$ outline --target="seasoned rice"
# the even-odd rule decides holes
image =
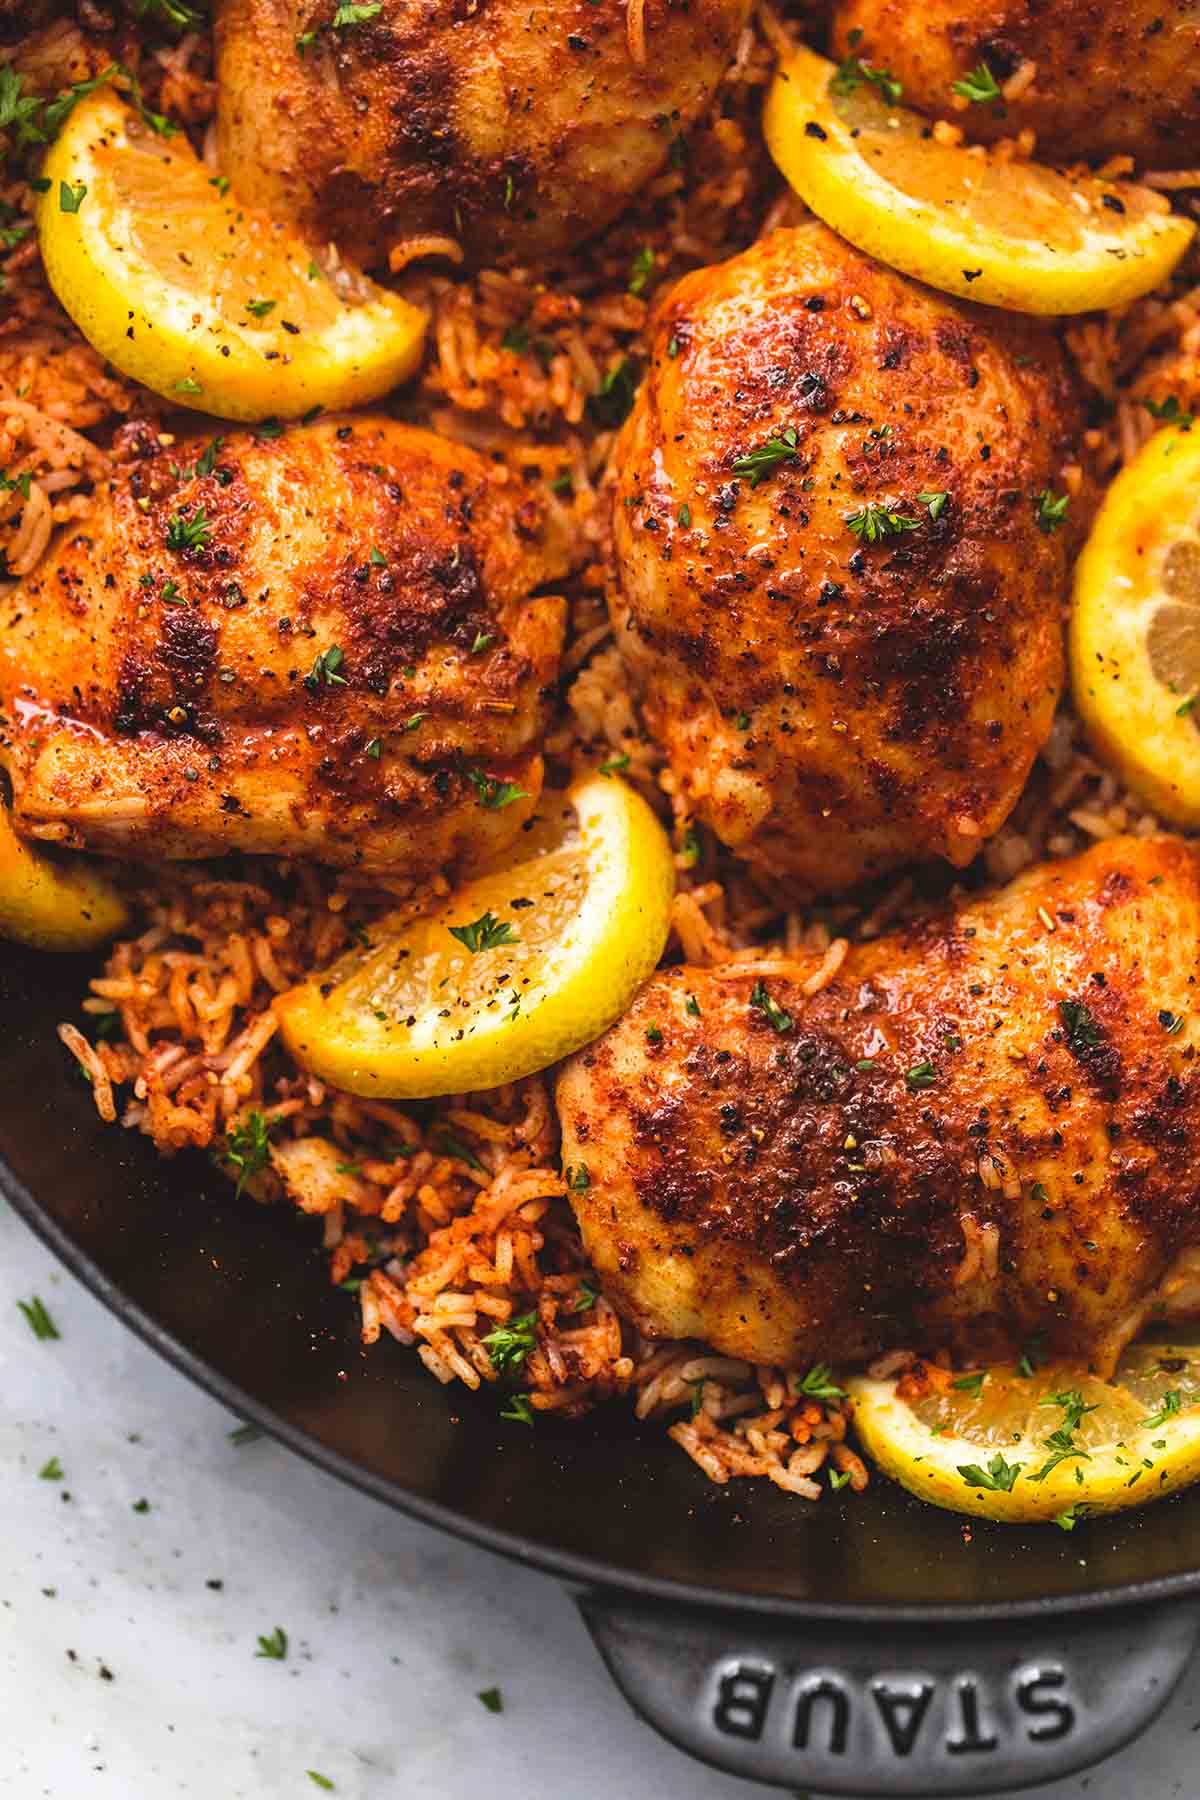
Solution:
[[[547,1076],[414,1109],[337,1093],[295,1066],[277,1040],[272,998],[338,953],[384,906],[419,909],[446,888],[435,881],[418,899],[298,864],[136,871],[130,880],[141,930],[113,947],[82,1005],[83,1024],[60,1027],[63,1043],[91,1080],[99,1115],[148,1136],[162,1154],[202,1151],[259,1202],[287,1200],[317,1217],[333,1283],[357,1298],[364,1344],[386,1335],[415,1350],[436,1380],[496,1391],[513,1427],[539,1412],[578,1414],[602,1400],[623,1396],[639,1419],[663,1422],[671,1438],[717,1484],[749,1475],[815,1501],[823,1469],[859,1492],[868,1472],[846,1442],[846,1413],[789,1373],[641,1337],[602,1297],[586,1264],[558,1164],[558,1137]],[[563,780],[610,751],[676,834],[680,883],[667,959],[777,973],[801,950],[825,953],[809,991],[833,978],[850,941],[876,935],[950,881],[924,872],[820,909],[798,910],[690,827],[669,772],[645,731],[610,637],[600,489],[614,432],[597,394],[639,370],[652,297],[683,272],[742,250],[763,227],[803,215],[768,161],[757,122],[764,85],[804,14],[762,4],[708,116],[618,226],[548,278],[520,268],[459,275],[462,247],[452,238],[410,238],[391,257],[402,291],[432,309],[431,354],[404,411],[450,436],[487,449],[534,443],[572,502],[585,564],[572,586],[565,703],[545,745],[552,775]],[[0,472],[0,579],[28,573],[57,525],[85,515],[107,471],[113,431],[128,418],[162,417],[166,404],[105,366],[57,306],[42,277],[26,186],[0,179]],[[1084,450],[1102,477],[1132,456],[1156,426],[1146,400],[1200,410],[1200,254],[1193,250],[1167,289],[1116,312],[1064,322],[1063,337],[1095,402]],[[1066,855],[1096,837],[1155,830],[1155,818],[1086,752],[1065,707],[1018,807],[966,880],[1006,880],[1040,857]],[[0,55],[47,97],[118,62],[211,159],[214,92],[207,36],[165,41],[127,23],[100,40],[61,20]],[[997,1261],[998,1236],[964,1212],[962,1280]],[[1200,211],[1200,170],[1180,170],[1151,178],[1179,210]],[[639,63],[653,54],[641,0],[628,0],[628,51]],[[933,1380],[937,1370],[898,1350],[872,1365],[880,1373]],[[1036,82],[1037,65],[1023,61],[1005,87],[1013,98]],[[247,1174],[245,1143],[268,1146],[267,1166]],[[651,270],[648,293],[630,291],[634,259]],[[1004,153],[1032,155],[1033,135],[1023,133]],[[959,126],[939,120],[935,135],[959,142]]]

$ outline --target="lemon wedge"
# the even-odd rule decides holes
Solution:
[[[95,948],[117,934],[128,923],[129,911],[123,897],[98,868],[79,856],[42,850],[15,835],[7,808],[0,805],[0,936],[38,949],[54,951],[83,951]]]
[[[546,1068],[595,1038],[620,1016],[659,960],[667,938],[675,867],[668,838],[644,800],[618,779],[595,774],[562,795],[544,795],[520,861],[477,877],[416,924],[389,914],[368,931],[368,941],[274,1003],[284,1039],[299,1062],[330,1083],[357,1094],[393,1098],[419,1098],[494,1087]]]
[[[1200,429],[1159,431],[1110,485],[1075,571],[1069,638],[1072,685],[1076,707],[1099,754],[1165,817],[1181,825],[1200,826]]]
[[[1083,1516],[1144,1505],[1200,1478],[1200,1346],[1142,1342],[1128,1349],[1108,1383],[1063,1363],[1025,1372],[1008,1364],[957,1376],[917,1398],[903,1398],[905,1380],[849,1379],[855,1426],[866,1450],[883,1471],[921,1499],[947,1509],[1016,1524],[1053,1520],[1069,1530]]]
[[[199,161],[182,135],[159,137],[108,87],[78,103],[44,161],[43,176],[49,184],[36,206],[41,252],[50,286],[89,342],[119,370],[177,404],[238,421],[300,416],[314,408],[348,408],[377,399],[414,372],[421,359],[425,314],[351,270],[321,271],[308,245],[261,214],[239,204],[226,183]]]
[[[1122,305],[1158,286],[1169,274],[1190,243],[1195,226],[1166,210],[1161,196],[1137,186],[1069,176],[1036,163],[1003,160],[990,150],[938,143],[927,120],[888,99],[895,85],[852,58],[840,67],[804,48],[779,67],[763,113],[767,148],[792,187],[821,219],[856,246],[895,268],[950,294],[1026,313],[1065,314]]]

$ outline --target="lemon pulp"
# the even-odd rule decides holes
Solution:
[[[954,295],[1026,313],[1058,314],[1106,308],[1129,301],[1162,283],[1186,249],[1196,228],[1165,209],[1161,196],[1139,186],[1068,175],[1036,163],[1006,159],[989,150],[939,142],[925,118],[886,99],[872,83],[803,48],[780,66],[763,112],[767,148],[793,188],[820,218],[851,242],[893,267]]]
[[[1069,1528],[1082,1516],[1141,1505],[1200,1478],[1200,1346],[1145,1341],[1128,1348],[1109,1382],[1067,1364],[1002,1366],[960,1374],[912,1398],[904,1398],[904,1382],[856,1377],[848,1381],[858,1433],[878,1466],[920,1498],[945,1508],[1014,1523],[1055,1520]]]
[[[160,138],[110,89],[102,89],[78,104],[46,157],[43,174],[49,184],[36,207],[42,254],[51,287],[90,343],[120,370],[176,403],[232,419],[299,416],[314,408],[346,408],[376,399],[413,372],[421,357],[425,317],[420,310],[345,267],[322,269],[309,246],[261,213],[240,205],[224,180],[199,161],[182,135]]]
[[[413,923],[406,914],[388,915],[368,931],[366,942],[275,1002],[284,1038],[299,1062],[339,1087],[362,1095],[415,1098],[494,1087],[546,1068],[600,1034],[624,1012],[637,988],[655,967],[667,940],[675,867],[668,839],[645,801],[621,781],[596,774],[562,795],[545,795],[515,862],[470,881],[430,914]]]
[[[1071,675],[1076,706],[1099,753],[1162,814],[1180,824],[1200,826],[1200,430],[1170,428],[1157,433],[1109,487],[1075,572],[1070,627]]]

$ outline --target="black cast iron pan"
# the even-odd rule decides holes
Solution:
[[[332,1473],[431,1523],[569,1580],[615,1679],[645,1717],[684,1748],[742,1776],[788,1787],[861,1795],[981,1794],[1051,1779],[1105,1756],[1150,1722],[1190,1657],[1200,1620],[1200,1488],[1154,1508],[1065,1532],[993,1528],[921,1506],[880,1478],[860,1500],[830,1495],[811,1508],[759,1482],[716,1489],[662,1436],[619,1406],[563,1427],[499,1420],[494,1398],[439,1388],[412,1355],[386,1342],[365,1354],[357,1342],[355,1306],[329,1285],[312,1224],[288,1208],[255,1206],[193,1154],[162,1161],[145,1141],[98,1123],[88,1089],[55,1037],[55,1023],[74,1014],[89,971],[84,959],[42,957],[6,946],[0,954],[0,996],[9,1033],[0,1101],[0,1187],[50,1245],[131,1327],[214,1395]]]

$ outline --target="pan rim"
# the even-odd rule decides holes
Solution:
[[[627,1595],[631,1600],[731,1617],[839,1623],[843,1625],[968,1624],[1071,1616],[1182,1601],[1200,1592],[1200,1569],[1073,1594],[994,1603],[885,1604],[843,1603],[744,1593],[628,1571],[604,1559],[544,1545],[521,1533],[483,1523],[441,1502],[425,1499],[318,1440],[224,1376],[114,1283],[42,1204],[4,1158],[0,1156],[0,1194],[68,1270],[135,1336],[202,1390],[315,1467],[396,1511],[484,1550],[577,1587]]]

